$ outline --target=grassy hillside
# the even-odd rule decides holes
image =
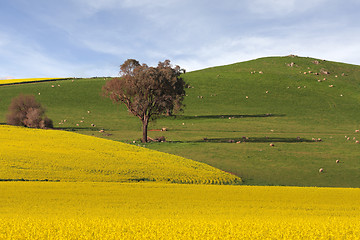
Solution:
[[[16,180],[83,181],[92,182],[100,181],[123,182],[153,181],[160,182],[223,184],[241,183],[241,179],[235,176],[202,163],[176,156],[108,140],[63,131],[30,129],[10,126],[0,126],[0,181],[9,180]]]
[[[150,131],[149,135],[153,137],[164,135],[169,142],[146,144],[145,147],[171,153],[209,164],[242,177],[246,184],[257,185],[339,186],[346,187],[360,187],[360,163],[356,160],[360,157],[359,144],[354,143],[360,136],[354,131],[360,128],[360,90],[360,66],[290,56],[265,58],[187,73],[183,76],[192,88],[187,89],[186,106],[184,113],[176,118],[162,118],[150,124],[150,129],[156,130],[166,126],[167,132]],[[123,106],[113,105],[110,100],[101,97],[101,88],[107,79],[81,79],[0,87],[0,121],[5,123],[5,115],[11,98],[21,93],[35,94],[37,98],[48,110],[47,115],[54,120],[55,125],[59,128],[118,141],[130,142],[141,138],[141,126],[139,120],[129,115]],[[319,173],[320,168],[324,169],[324,173]],[[312,138],[322,140],[316,142]],[[100,133],[100,128],[106,131]],[[272,142],[275,147],[269,147]]]

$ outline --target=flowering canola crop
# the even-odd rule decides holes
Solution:
[[[0,85],[7,84],[21,83],[32,82],[39,81],[52,80],[61,79],[59,78],[28,78],[26,79],[12,79],[0,80]]]
[[[74,133],[57,130],[44,130],[10,126],[0,126],[0,180],[38,180],[61,181],[86,181],[90,182],[99,181],[118,182],[141,181],[171,182],[176,183],[221,184],[233,184],[242,182],[240,178],[205,164],[180,157],[122,143]]]
[[[360,239],[360,206],[357,201],[360,197],[360,189],[279,187],[234,186],[224,185],[194,185],[155,183],[124,183],[46,182],[0,182],[0,239]]]

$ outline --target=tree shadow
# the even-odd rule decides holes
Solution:
[[[276,117],[283,117],[287,115],[283,114],[277,114],[268,113],[264,114],[254,114],[246,115],[248,114],[238,115],[202,115],[196,116],[198,115],[192,116],[182,115],[174,116],[174,118],[179,119],[185,119],[183,120],[190,119],[220,119],[239,118],[257,118]]]
[[[99,128],[95,127],[55,127],[52,129],[56,130],[71,131],[85,130],[94,131],[99,131]]]
[[[204,138],[200,140],[188,141],[171,141],[174,143],[202,143],[206,142],[207,143],[244,143],[248,142],[249,143],[292,143],[309,142],[313,142],[315,141],[304,138],[297,137],[295,138],[291,138],[271,137],[243,137],[239,138]]]
[[[71,131],[84,130],[98,131],[101,130],[97,127],[63,127],[55,126],[57,127],[49,128],[55,130]],[[1,123],[0,121],[0,125],[7,125],[9,124],[5,123]],[[13,126],[11,125],[9,125],[9,126]]]

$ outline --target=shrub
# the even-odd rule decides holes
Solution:
[[[9,111],[7,115],[7,124],[12,125],[18,126],[22,126],[34,128],[53,128],[53,124],[52,120],[48,118],[44,115],[46,110],[38,103],[33,95],[22,95],[22,94],[17,97],[13,99],[9,107]]]

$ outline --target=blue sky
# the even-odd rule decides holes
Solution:
[[[170,59],[173,64],[179,65],[189,71],[270,56],[281,56],[293,54],[349,63],[360,65],[360,1],[356,0],[0,0],[0,79],[42,77],[72,77],[117,76],[120,64],[129,58],[134,58],[141,62],[152,66],[166,59]]]

